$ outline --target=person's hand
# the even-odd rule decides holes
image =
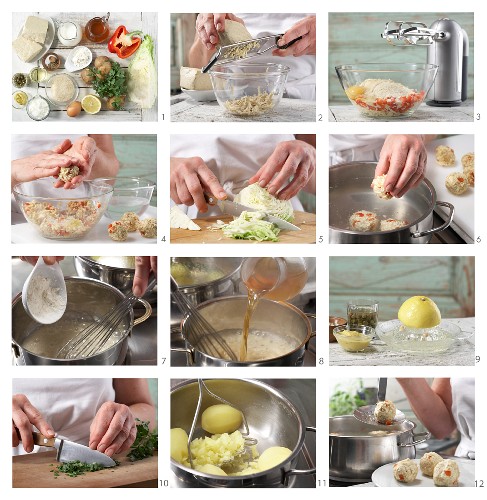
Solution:
[[[199,211],[205,213],[208,209],[204,196],[204,192],[210,193],[219,199],[225,199],[227,196],[223,188],[215,175],[204,162],[202,158],[196,157],[190,158],[171,158],[170,165],[170,189],[171,199],[177,204],[184,204],[188,206],[195,204]]]
[[[288,56],[316,55],[316,16],[309,16],[295,23],[290,29],[289,28],[280,40],[278,44],[282,46],[301,36],[302,38],[286,49],[279,49],[277,48],[272,51],[272,55],[281,57]]]
[[[427,155],[423,136],[419,135],[388,135],[384,142],[375,172],[375,177],[385,174],[387,174],[384,185],[386,192],[390,192],[395,197],[400,198],[410,189],[415,187],[421,182],[424,177],[427,160]]]
[[[298,140],[292,140],[290,141],[282,142],[277,145],[274,151],[257,173],[248,180],[250,184],[258,182],[261,187],[266,187],[269,193],[283,200],[288,200],[294,196],[307,184],[313,173],[316,165],[316,151],[314,147],[304,141]],[[290,176],[293,176],[292,180],[288,183]]]
[[[135,419],[128,406],[114,402],[105,402],[98,411],[90,427],[89,447],[94,450],[97,450],[111,457],[115,454],[128,450],[136,437],[136,424]]]
[[[207,13],[203,14],[201,13],[197,15],[196,24],[196,31],[202,44],[204,45],[207,50],[214,50],[219,42],[219,32],[225,31],[225,19],[229,19],[244,24],[244,21],[233,14],[229,13]]]
[[[72,156],[63,155],[73,146],[68,138],[61,143],[50,150],[43,151],[33,155],[12,161],[11,168],[11,179],[12,185],[22,182],[32,181],[36,179],[58,175],[61,167],[80,166],[80,158]]]
[[[84,136],[77,139],[63,154],[77,162],[76,164],[80,170],[79,174],[70,181],[64,182],[59,178],[53,187],[62,187],[66,189],[70,189],[74,188],[84,180],[88,178],[96,158],[97,148],[96,141],[92,138],[88,136]]]
[[[21,440],[24,450],[28,453],[32,452],[34,448],[34,443],[32,433],[32,424],[46,437],[51,438],[55,437],[55,432],[43,417],[39,410],[33,406],[25,395],[21,394],[17,394],[12,397],[12,446],[17,447]]]
[[[133,283],[133,293],[138,297],[142,297],[146,290],[148,283],[151,269],[156,277],[157,275],[157,256],[137,256],[135,259],[135,273]]]
[[[64,260],[65,256],[43,256],[44,263],[48,265],[52,265],[57,262]],[[39,258],[39,256],[20,256],[21,260],[35,266]]]

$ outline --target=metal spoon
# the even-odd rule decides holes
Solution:
[[[355,409],[353,414],[355,418],[366,424],[384,427],[389,427],[384,424],[379,424],[376,419],[374,413],[376,405],[367,405]],[[378,393],[378,402],[385,401],[386,392],[387,386],[387,378],[379,378]],[[405,414],[396,408],[396,414],[391,425],[402,423],[406,419]]]
[[[51,324],[59,320],[63,315],[66,309],[67,303],[67,295],[66,286],[62,270],[58,262],[52,265],[45,264],[43,257],[40,256],[32,271],[25,281],[22,291],[22,303],[27,313],[37,322],[43,324]],[[60,297],[56,302],[60,305],[57,307],[49,300],[44,295],[38,299],[43,306],[36,308],[31,301],[32,297],[28,297],[33,294],[34,277],[46,278],[49,282],[49,288],[54,291]]]

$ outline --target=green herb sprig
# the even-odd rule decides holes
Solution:
[[[130,461],[137,461],[154,455],[154,453],[158,448],[158,435],[156,430],[150,431],[148,421],[141,421],[140,419],[136,419],[137,425],[137,433],[135,441],[131,446],[130,451],[127,455]]]
[[[122,96],[127,94],[127,85],[125,72],[117,62],[112,62],[110,71],[105,76],[95,66],[91,70],[94,77],[95,77],[92,84],[94,89],[99,96],[103,98],[108,98]]]

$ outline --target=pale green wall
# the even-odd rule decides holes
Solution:
[[[470,44],[469,57],[469,74],[468,97],[473,99],[474,37],[474,13],[447,13],[443,12],[407,13],[378,13],[363,12],[359,13],[329,13],[329,104],[349,102],[341,87],[334,69],[336,65],[372,62],[408,62],[417,63],[426,62],[426,47],[393,47],[380,37],[385,25],[386,21],[404,20],[409,21],[420,21],[429,26],[437,19],[448,17],[458,22],[467,32]],[[429,6],[426,1],[425,7]]]

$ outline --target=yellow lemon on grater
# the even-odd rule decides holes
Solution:
[[[422,329],[423,328],[431,328],[437,326],[441,321],[441,313],[435,302],[428,297],[424,296],[413,296],[406,300],[401,306],[398,312],[398,318],[406,327]]]

